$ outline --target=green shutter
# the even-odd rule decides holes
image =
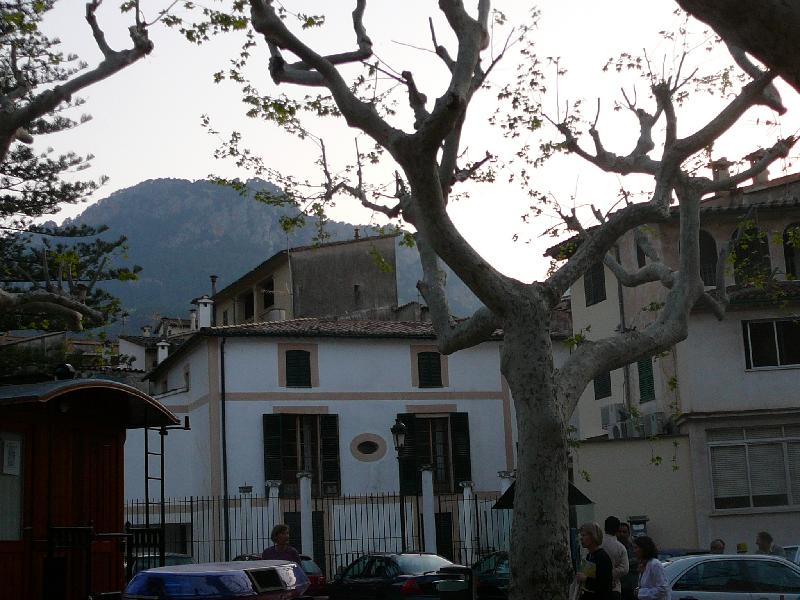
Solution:
[[[264,463],[265,480],[280,480],[282,477],[282,455],[281,451],[282,443],[282,427],[280,414],[263,414]]]
[[[339,438],[338,427],[338,415],[320,415],[320,455],[322,490],[322,496],[338,496],[340,488]]]
[[[637,365],[638,369],[640,402],[646,402],[654,399],[655,397],[653,373],[652,358],[648,357],[648,358],[638,361]]]
[[[463,481],[469,481],[472,479],[471,468],[470,443],[468,413],[450,413],[450,418],[452,445],[452,458],[454,482],[454,487]]]
[[[418,495],[421,491],[421,475],[419,469],[421,463],[419,457],[419,448],[417,430],[417,424],[415,415],[410,413],[396,415],[406,425],[406,434],[404,446],[400,453],[399,467],[400,487],[401,494],[408,495]]]
[[[596,400],[599,399],[611,396],[611,375],[610,371],[601,375],[594,379],[594,395]]]
[[[298,453],[299,419],[297,414],[280,414],[281,422],[281,451],[282,465],[280,478],[282,482],[281,489],[281,495],[288,497],[298,497],[299,489],[297,478],[297,471],[301,470]]]
[[[418,352],[417,357],[418,365],[419,387],[423,388],[438,387],[442,387],[441,355],[437,352]]]
[[[287,350],[285,354],[286,387],[311,387],[310,352],[303,350]]]

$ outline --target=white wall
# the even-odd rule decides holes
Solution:
[[[390,339],[366,340],[247,337],[227,339],[225,346],[226,410],[228,450],[228,489],[235,494],[241,485],[252,485],[255,493],[264,493],[263,430],[262,416],[289,407],[308,409],[325,406],[328,413],[339,415],[339,442],[342,494],[358,494],[398,490],[398,466],[389,430],[397,414],[408,412],[413,405],[424,405],[423,410],[452,410],[469,413],[472,477],[478,491],[498,490],[497,471],[509,469],[506,456],[514,442],[506,438],[506,430],[515,431],[504,424],[504,404],[499,367],[500,355],[497,341],[448,356],[449,387],[432,389],[413,388],[411,377],[411,345],[430,345],[432,340]],[[174,364],[167,375],[169,389],[183,388],[183,366],[188,363],[192,379],[189,390],[170,393],[159,398],[181,418],[189,410],[192,432],[175,431],[168,434],[167,475],[167,495],[211,494],[211,475],[215,462],[210,453],[211,436],[209,399],[217,398],[218,382],[208,382],[209,361],[206,344],[199,344]],[[278,343],[318,343],[320,387],[300,389],[278,387]],[[363,432],[379,435],[388,449],[382,458],[371,463],[357,459],[349,449],[352,439]],[[128,478],[126,498],[141,497],[143,487],[135,483],[142,478],[141,443],[131,443],[126,448]],[[218,339],[209,338],[209,344],[218,345]]]
[[[678,345],[678,383],[684,412],[707,412],[794,407],[798,405],[798,391],[800,387],[800,368],[781,368],[746,371],[741,320],[762,319],[772,316],[779,318],[787,314],[776,311],[771,313],[762,311],[730,311],[722,322],[708,314],[696,314],[691,317],[689,337]]]
[[[125,355],[132,358],[131,368],[139,370],[146,370],[147,366],[145,360],[145,348],[142,346],[120,338],[118,341],[119,345],[119,351],[120,355]]]

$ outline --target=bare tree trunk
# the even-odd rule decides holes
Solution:
[[[511,600],[536,598],[565,599],[571,574],[568,534],[568,466],[567,421],[556,395],[548,312],[541,307],[528,308],[529,312],[518,311],[512,323],[504,324],[504,337],[502,355],[502,370],[513,396],[516,410],[518,436],[517,473],[510,557],[512,589],[510,595]]]

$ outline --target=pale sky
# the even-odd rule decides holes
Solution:
[[[94,195],[93,202],[144,180],[165,177],[201,179],[212,173],[245,179],[251,175],[212,157],[219,141],[200,128],[201,115],[208,114],[219,132],[243,131],[247,146],[262,154],[266,163],[280,171],[319,179],[315,165],[316,146],[293,139],[274,126],[247,118],[236,84],[213,84],[212,73],[225,68],[238,46],[230,37],[197,48],[182,40],[176,32],[157,24],[149,31],[156,48],[150,56],[109,79],[85,90],[83,111],[92,114],[93,120],[75,129],[38,140],[40,145],[96,155],[88,176],[108,175],[111,181]],[[597,98],[602,98],[598,127],[609,149],[627,153],[634,145],[638,130],[629,112],[612,110],[624,83],[630,92],[635,82],[640,105],[649,109],[644,82],[601,73],[605,61],[621,52],[639,53],[644,48],[653,63],[670,67],[677,52],[675,45],[660,38],[657,32],[677,26],[681,20],[672,14],[677,5],[669,0],[544,0],[538,4],[542,13],[535,35],[540,58],[556,57],[569,72],[558,80],[558,97],[562,106],[566,100],[586,99],[586,115],[594,115]],[[527,205],[525,194],[518,186],[506,184],[501,166],[498,183],[469,187],[470,197],[450,206],[452,217],[470,243],[501,271],[528,281],[542,276],[548,265],[540,254],[553,240],[537,236],[555,221],[547,216],[525,227],[520,218]],[[446,86],[443,67],[432,53],[407,46],[431,48],[427,17],[434,16],[439,40],[455,52],[455,46],[434,0],[370,0],[364,21],[378,56],[397,71],[411,70],[430,103]],[[537,189],[550,192],[563,204],[611,206],[621,184],[634,190],[647,189],[649,181],[604,174],[575,156],[557,160],[534,175]],[[739,126],[717,144],[713,154],[734,160],[783,136],[798,132],[800,108],[796,94],[781,84],[780,88],[789,112],[781,118],[766,109],[749,112]],[[328,21],[322,30],[302,33],[317,47],[329,51],[349,50],[355,45],[350,19],[353,2],[345,1],[284,1],[290,11],[325,13]],[[474,97],[464,138],[471,157],[480,158],[488,151],[505,160],[517,148],[486,122],[497,104],[496,91],[487,90]],[[62,39],[64,51],[76,52],[91,65],[101,59],[83,17],[84,2],[64,0],[48,16],[44,29]],[[309,122],[310,131],[325,138],[333,169],[340,169],[352,158],[355,132],[339,121]],[[680,134],[688,134],[723,105],[720,99],[700,94],[679,111]],[[97,13],[111,47],[128,47],[127,26],[131,15],[119,15],[117,2],[107,2]],[[262,93],[301,95],[306,91],[292,86],[274,86],[268,74],[266,44],[260,39],[249,75]],[[336,219],[367,223],[372,216],[343,196],[331,216]],[[493,6],[507,14],[512,25],[528,21],[529,2],[498,0]],[[702,70],[729,60],[724,51],[707,52],[701,49],[692,54],[689,61]],[[517,58],[512,52],[492,73],[491,81],[500,86],[514,76]],[[389,180],[393,165],[365,171],[367,179],[376,184]],[[146,17],[151,20],[167,1],[141,0]],[[556,116],[556,89],[553,81],[543,103],[549,115]],[[394,124],[408,130],[412,129],[403,105]],[[62,211],[58,218],[75,215],[86,207],[82,205]],[[770,171],[797,170],[788,163],[776,164]],[[535,149],[538,137],[532,133],[527,140]],[[505,38],[505,32],[493,42],[497,48]],[[701,42],[701,25],[693,41]],[[361,150],[369,145],[362,137]]]

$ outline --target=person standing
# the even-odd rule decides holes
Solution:
[[[725,542],[721,538],[713,539],[710,545],[710,554],[725,554]]]
[[[782,558],[787,558],[783,548],[773,543],[772,535],[765,531],[762,531],[757,534],[756,543],[759,554],[778,556]]]
[[[265,560],[283,560],[293,562],[301,566],[301,559],[297,550],[293,547],[289,545],[289,534],[290,530],[287,524],[279,523],[274,526],[271,532],[270,538],[274,545],[263,550],[261,558]]]
[[[621,580],[629,571],[629,564],[627,551],[624,545],[617,540],[616,535],[620,525],[620,520],[614,516],[608,516],[604,523],[604,534],[601,546],[611,560],[612,564],[612,598],[615,600],[621,600]]]
[[[639,600],[667,600],[669,596],[668,584],[663,566],[657,557],[658,552],[656,546],[651,538],[646,536],[641,536],[634,540],[635,550],[639,566],[639,584],[635,591],[635,597]]]
[[[617,530],[616,538],[626,549],[629,569],[627,574],[622,577],[620,581],[621,587],[621,596],[622,600],[634,600],[634,590],[637,586],[638,582],[638,563],[635,552],[635,548],[631,536],[631,531],[629,523],[625,522],[621,522]]]
[[[612,600],[612,565],[611,560],[601,546],[603,538],[603,532],[597,523],[585,523],[579,529],[581,544],[588,551],[582,570],[576,574],[576,581],[581,585],[582,589],[580,600]]]

